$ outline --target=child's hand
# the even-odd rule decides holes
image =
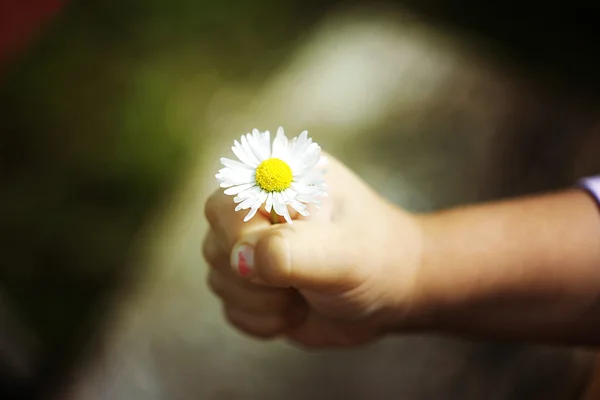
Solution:
[[[271,224],[265,210],[248,222],[243,223],[244,214],[235,212],[232,198],[217,190],[206,203],[206,214],[211,227],[203,246],[204,255],[212,267],[208,280],[210,286],[223,302],[225,314],[233,325],[250,334],[261,337],[286,336],[303,345],[312,347],[360,345],[374,339],[386,331],[407,323],[414,310],[418,309],[415,286],[421,247],[421,229],[413,217],[383,200],[340,163],[329,157],[329,171],[326,175],[329,193],[320,209],[310,208],[311,217],[297,217],[293,224]]]

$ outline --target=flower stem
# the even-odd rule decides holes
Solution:
[[[274,209],[271,209],[270,215],[270,219],[272,224],[278,224],[279,222],[279,216],[275,211]]]

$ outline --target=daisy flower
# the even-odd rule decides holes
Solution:
[[[240,141],[234,141],[233,152],[239,161],[226,158],[219,159],[224,166],[216,176],[225,194],[235,196],[233,200],[237,205],[235,211],[250,209],[244,219],[245,222],[251,219],[264,203],[267,212],[271,213],[273,222],[279,219],[277,215],[282,216],[288,223],[292,223],[288,206],[304,216],[308,216],[306,203],[320,204],[319,197],[326,195],[323,165],[326,161],[318,144],[308,137],[308,132],[304,131],[297,137],[289,141],[285,135],[283,128],[279,127],[271,147],[270,131],[260,132],[256,129],[242,136]]]

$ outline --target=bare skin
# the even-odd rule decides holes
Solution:
[[[311,217],[297,217],[293,224],[272,225],[266,212],[259,213],[249,222],[242,222],[244,214],[234,212],[231,198],[217,191],[207,201],[206,214],[211,227],[203,246],[204,256],[212,267],[208,278],[209,286],[223,301],[225,315],[234,326],[251,335],[264,338],[283,337],[305,347],[342,347],[362,345],[392,332],[437,331],[489,338],[597,346],[600,342],[600,215],[594,200],[584,191],[572,190],[535,197],[465,207],[422,215],[413,215],[385,201],[339,162],[331,158],[327,181],[332,190],[320,209],[311,209]],[[252,253],[240,272],[239,249]]]
[[[434,328],[499,338],[544,341],[569,344],[600,345],[600,213],[594,199],[584,190],[567,190],[562,192],[533,197],[468,207],[435,213],[421,218],[425,241],[421,267],[421,286],[430,304],[441,305],[433,314]]]

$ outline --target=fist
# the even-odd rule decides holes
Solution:
[[[243,222],[244,215],[234,211],[233,199],[218,190],[207,201],[204,211],[211,227],[203,243],[203,255],[209,264],[208,285],[222,301],[225,315],[232,325],[248,334],[263,338],[282,336],[307,347],[336,347],[356,346],[370,342],[386,332],[408,324],[415,303],[420,249],[420,229],[416,218],[387,202],[375,193],[350,171],[329,155],[329,171],[326,176],[329,193],[320,208],[309,206],[309,217],[293,215],[294,224],[272,224],[264,208],[250,221]]]

